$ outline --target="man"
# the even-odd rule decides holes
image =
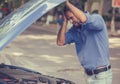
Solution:
[[[64,19],[63,16],[62,12],[61,12],[57,14],[59,15],[58,16],[56,20],[57,22],[57,30],[59,30],[60,29]],[[58,34],[58,31],[57,32]]]
[[[63,14],[61,13],[58,14],[57,22],[58,28],[61,27],[63,20]]]
[[[62,26],[59,31],[58,33],[57,40],[57,45],[61,46],[72,43],[75,43],[76,49],[77,54],[81,64],[85,70],[85,72],[87,76],[87,84],[111,84],[112,82],[112,72],[110,63],[109,58],[109,47],[108,38],[107,29],[105,23],[103,19],[100,15],[96,14],[91,14],[91,16],[88,12],[84,13],[78,5],[74,5],[69,2],[69,0],[66,0],[66,5],[64,9],[64,20]],[[69,31],[67,31],[67,23],[68,19],[73,25]]]

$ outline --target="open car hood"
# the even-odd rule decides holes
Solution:
[[[53,8],[57,6],[66,0],[30,0],[30,1],[26,3],[26,4],[21,7],[17,9],[6,17],[0,22],[0,50],[1,50],[6,47],[6,45],[10,43],[16,36],[20,34],[26,29],[33,23],[37,20],[42,16]]]

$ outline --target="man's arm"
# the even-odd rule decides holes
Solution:
[[[83,23],[87,21],[87,18],[83,11],[77,8],[68,1],[70,0],[66,0],[66,4],[73,14]]]
[[[67,28],[67,20],[65,16],[64,15],[64,20],[62,25],[58,33],[57,38],[57,45],[59,46],[63,46],[65,43],[65,35]]]

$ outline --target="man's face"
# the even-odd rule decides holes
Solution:
[[[73,25],[78,26],[79,26],[80,21],[76,18],[72,12],[68,11],[65,13],[65,15],[67,20],[69,20]]]

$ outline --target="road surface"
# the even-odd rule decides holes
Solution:
[[[16,38],[2,51],[0,53],[0,63],[2,63],[20,66],[23,67],[37,71],[43,74],[66,79],[73,81],[77,84],[85,84],[85,78],[84,71],[80,64],[79,63],[76,55],[75,48],[73,44],[70,45],[72,46],[67,45],[69,46],[60,47],[56,45],[56,37],[58,29],[53,25],[47,26],[41,25],[38,23],[32,24],[29,28]],[[110,43],[110,47],[111,59],[110,57],[112,68],[113,66],[113,84],[119,84],[120,80],[119,81],[120,75],[120,38],[118,37],[110,37],[109,39]]]

